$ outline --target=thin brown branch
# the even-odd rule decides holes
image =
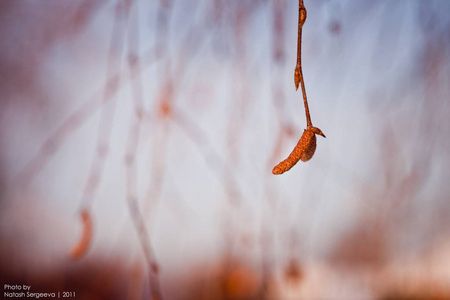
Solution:
[[[290,169],[300,160],[305,161],[306,162],[313,157],[316,147],[316,134],[326,137],[319,128],[313,127],[309,111],[304,80],[302,71],[301,58],[302,29],[307,17],[307,12],[303,2],[303,0],[299,0],[299,10],[298,33],[297,56],[297,63],[294,76],[296,87],[298,90],[298,84],[301,84],[307,123],[307,127],[297,144],[287,158],[273,168],[272,173],[276,175],[282,174]]]
[[[306,117],[307,123],[307,127],[311,127],[312,125],[307,98],[305,85],[302,70],[301,55],[302,33],[302,28],[306,20],[307,16],[307,12],[302,0],[299,0],[299,11],[298,32],[297,55],[297,64],[295,70],[295,74],[294,76],[296,88],[297,90],[300,82],[300,86],[301,85],[304,103]]]

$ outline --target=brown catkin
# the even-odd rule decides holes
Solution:
[[[72,259],[78,259],[85,255],[91,243],[93,232],[93,224],[91,216],[88,210],[83,210],[81,213],[81,217],[82,221],[83,229],[81,237],[77,244],[71,249],[70,254],[69,254]]]
[[[273,168],[272,173],[275,175],[279,175],[289,170],[300,160],[305,162],[309,160],[313,157],[316,147],[316,138],[315,133],[307,129],[303,133],[297,144],[293,150],[288,157]]]

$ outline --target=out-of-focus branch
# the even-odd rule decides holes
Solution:
[[[172,120],[185,135],[194,142],[206,163],[219,180],[224,182],[225,189],[229,197],[230,204],[234,206],[241,204],[242,200],[241,192],[238,189],[235,178],[232,171],[220,156],[220,155],[215,152],[207,136],[199,126],[198,126],[191,120],[179,109],[174,110]]]
[[[84,124],[101,108],[111,100],[128,80],[125,77],[121,82],[119,79],[124,71],[121,70],[110,76],[102,89],[96,92],[75,111],[69,115],[43,143],[37,152],[19,172],[14,181],[19,188],[27,185],[33,180],[63,143],[69,136]],[[142,55],[140,68],[136,68],[136,73],[132,73],[129,78],[133,79],[142,73],[162,57],[162,53],[159,47],[155,46]],[[104,95],[107,88],[109,94],[109,98],[102,98],[102,94]],[[143,118],[147,119],[151,117],[143,111]]]
[[[140,212],[137,191],[137,172],[135,163],[136,159],[136,154],[138,150],[140,134],[142,128],[142,124],[144,111],[144,91],[143,86],[142,77],[139,73],[134,81],[130,78],[132,85],[132,92],[134,107],[134,116],[128,137],[128,144],[125,157],[126,171],[127,202],[132,220],[139,237],[139,240],[149,267],[149,281],[151,292],[151,299],[162,299],[161,289],[158,276],[159,268],[148,231],[147,231],[144,219],[142,213]],[[138,53],[139,49],[139,11],[137,11],[137,3],[135,7],[134,21],[136,25],[133,30],[129,30],[128,39],[128,65],[130,72],[130,77],[140,69],[140,61]]]

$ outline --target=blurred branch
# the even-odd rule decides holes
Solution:
[[[128,36],[128,67],[130,71],[130,80],[132,83],[132,94],[134,106],[134,116],[128,137],[128,145],[125,157],[126,171],[127,201],[132,220],[139,237],[139,240],[149,267],[149,274],[151,294],[151,299],[162,299],[158,273],[159,269],[158,265],[149,234],[146,228],[144,219],[140,211],[139,206],[137,192],[137,172],[135,164],[136,158],[136,154],[138,149],[144,111],[144,93],[142,77],[138,70],[141,69],[139,56],[136,54],[139,50],[139,12],[136,2],[135,7],[134,21],[137,26],[130,30]],[[131,77],[131,74],[139,74],[133,81]]]

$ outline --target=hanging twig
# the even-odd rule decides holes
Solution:
[[[302,90],[307,126],[297,144],[288,157],[273,168],[272,173],[276,175],[282,174],[290,169],[300,160],[305,162],[311,159],[314,154],[316,147],[316,134],[326,137],[319,128],[313,127],[309,111],[304,80],[302,71],[301,56],[302,28],[306,20],[307,12],[303,2],[303,0],[299,0],[299,11],[298,32],[297,55],[297,62],[294,77],[296,88],[297,90],[300,82]]]
[[[159,267],[153,247],[151,242],[151,238],[147,230],[145,220],[139,208],[137,186],[137,179],[138,173],[136,167],[136,158],[139,146],[140,136],[144,112],[144,84],[141,74],[133,80],[130,79],[132,86],[131,90],[134,104],[134,116],[130,130],[127,149],[125,157],[126,171],[126,179],[127,201],[130,215],[139,238],[139,241],[143,250],[145,258],[149,267],[149,280],[151,295],[150,299],[162,299],[162,296],[159,277]],[[139,12],[137,8],[137,3],[134,3],[135,9],[133,18],[135,26],[132,29],[129,25],[128,44],[128,65],[130,76],[140,68],[141,62],[138,54],[140,46],[139,41]]]
[[[298,31],[297,54],[297,62],[295,70],[294,81],[295,79],[296,90],[298,90],[299,82],[301,85],[304,103],[307,122],[308,127],[312,126],[307,100],[306,91],[302,70],[301,57],[302,30],[302,28],[306,20],[307,16],[307,12],[304,6],[303,0],[299,0],[299,12]]]

